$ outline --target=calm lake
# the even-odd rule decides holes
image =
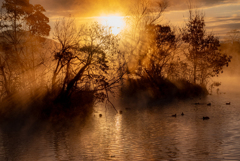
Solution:
[[[92,114],[83,121],[74,120],[64,123],[60,122],[50,126],[48,122],[32,121],[34,118],[25,119],[29,121],[16,120],[4,121],[0,123],[0,161],[67,161],[90,160],[171,160],[193,161],[197,160],[201,161],[206,160],[240,160],[240,91],[239,78],[223,78],[218,95],[217,88],[213,88],[213,94],[203,98],[191,99],[187,101],[178,101],[163,105],[157,105],[147,106],[143,101],[136,104],[129,103],[125,106],[116,105],[117,110],[122,110],[122,114],[118,114],[110,107],[107,108],[103,105],[97,106]],[[208,116],[210,120],[203,120],[203,116]],[[172,118],[173,113],[178,115]],[[230,105],[225,104],[230,101]],[[211,106],[206,105],[211,102]],[[183,111],[184,116],[180,116]],[[98,117],[101,112],[102,117]],[[195,105],[198,101],[199,105]]]

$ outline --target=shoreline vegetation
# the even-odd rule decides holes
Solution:
[[[121,97],[123,101],[123,103],[128,103],[128,102],[133,100],[137,102],[138,100],[142,100],[142,99],[146,100],[148,105],[149,104],[158,102],[165,103],[171,103],[172,101],[179,100],[185,100],[200,97],[204,97],[208,95],[209,93],[206,87],[195,84],[190,83],[190,82],[183,79],[181,80],[173,80],[171,81],[167,79],[159,79],[157,85],[154,84],[154,85],[149,82],[148,79],[127,79],[121,90]]]
[[[135,101],[143,97],[150,103],[162,100],[186,99],[194,97],[207,96],[209,86],[221,85],[210,80],[222,73],[224,68],[228,66],[231,61],[232,57],[223,52],[228,50],[221,49],[221,44],[218,38],[205,30],[204,14],[189,8],[189,19],[185,27],[178,29],[165,24],[159,24],[158,20],[167,7],[167,3],[160,2],[157,10],[145,3],[140,2],[136,3],[141,11],[132,9],[130,15],[126,16],[126,29],[116,35],[112,33],[111,26],[104,26],[95,22],[88,25],[78,25],[75,19],[71,17],[62,18],[57,20],[52,30],[49,23],[49,19],[45,14],[45,10],[40,4],[34,5],[30,4],[28,0],[4,0],[1,7],[0,46],[0,119],[14,118],[20,115],[24,118],[29,116],[38,118],[54,120],[63,120],[67,118],[85,117],[92,113],[95,105],[99,103],[105,103],[117,110],[110,98],[119,92],[123,102],[130,101]],[[52,31],[52,39],[45,38]]]

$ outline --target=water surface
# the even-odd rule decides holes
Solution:
[[[161,104],[149,106],[142,102],[135,104],[130,103],[124,106],[117,105],[118,109],[124,112],[118,115],[112,108],[107,108],[103,105],[96,107],[94,112],[83,121],[79,118],[64,122],[50,123],[46,121],[36,121],[30,117],[25,120],[7,120],[0,123],[0,160],[13,161],[30,161],[34,160],[45,161],[50,161],[54,160],[58,161],[97,160],[185,160],[193,161],[212,160],[240,160],[240,116],[240,92],[229,86],[223,85],[217,95],[215,87],[213,94],[203,98],[192,99],[185,101],[177,101],[167,104]],[[210,120],[203,120],[202,116],[209,116]],[[173,114],[177,114],[177,117],[172,117]],[[232,103],[226,106],[226,102]],[[195,105],[196,101],[201,104]],[[211,106],[206,105],[211,102]],[[185,115],[181,116],[182,111]],[[100,112],[103,116],[99,117]]]

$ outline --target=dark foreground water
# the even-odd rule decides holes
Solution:
[[[201,161],[206,160],[240,160],[240,88],[236,87],[223,85],[217,96],[215,87],[213,94],[201,99],[194,99],[187,101],[174,102],[167,105],[157,105],[149,107],[142,102],[135,105],[129,104],[124,107],[116,106],[124,112],[121,114],[116,114],[114,110],[103,106],[99,106],[95,108],[95,112],[83,121],[73,120],[66,123],[61,122],[49,125],[49,123],[40,121],[36,122],[33,118],[25,119],[29,121],[15,120],[7,120],[0,123],[0,161],[50,161],[54,160],[59,161],[98,160],[187,160],[192,161],[197,160]],[[209,116],[210,120],[203,120],[202,116]],[[177,117],[172,117],[173,114],[177,114]],[[226,102],[232,103],[226,106]],[[196,101],[201,104],[195,105]],[[211,102],[211,106],[206,105]],[[183,112],[184,116],[179,115]],[[103,116],[99,117],[100,112]],[[239,79],[234,81],[237,83]]]

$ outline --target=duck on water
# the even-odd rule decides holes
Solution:
[[[202,118],[204,119],[202,120],[206,120],[211,119],[207,116]]]

